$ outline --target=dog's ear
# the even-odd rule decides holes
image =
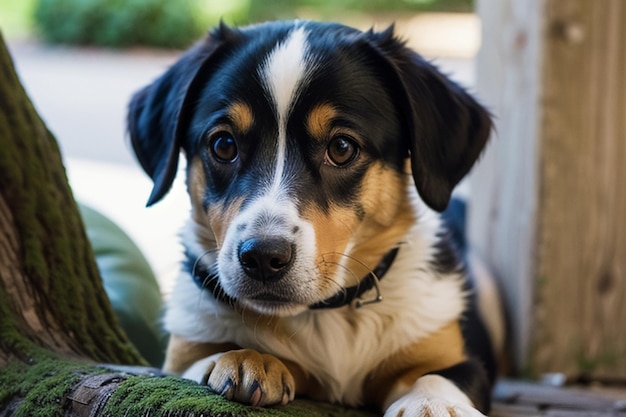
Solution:
[[[457,184],[469,171],[481,152],[488,139],[492,125],[489,113],[463,89],[439,72],[436,68],[393,36],[393,26],[381,33],[367,32],[367,38],[389,67],[394,86],[393,97],[398,106],[401,118],[407,126],[408,138],[408,148],[410,153],[412,172],[418,192],[426,204],[437,211],[443,211],[447,206],[454,188]]]
[[[171,67],[160,77],[151,84],[136,93],[130,101],[127,119],[128,129],[132,146],[138,160],[145,171],[153,179],[154,187],[147,203],[148,207],[159,201],[170,189],[176,174],[183,136],[187,127],[195,96],[211,72],[212,59],[220,48],[235,33],[222,23],[219,28],[207,35],[207,37],[193,46]]]

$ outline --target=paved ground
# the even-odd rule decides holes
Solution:
[[[129,149],[124,126],[126,106],[132,93],[158,76],[175,60],[179,53],[148,50],[114,51],[91,48],[48,47],[32,41],[9,40],[9,48],[12,54],[20,77],[36,107],[60,143],[74,192],[79,199],[99,209],[117,222],[137,241],[163,282],[168,282],[177,269],[179,249],[176,234],[188,210],[188,206],[183,184],[179,181],[171,195],[153,208],[146,210],[144,206],[152,184],[137,166]],[[473,15],[424,15],[398,22],[397,29],[411,44],[437,62],[443,70],[464,85],[471,86],[474,80],[473,58],[478,44],[478,23]],[[387,25],[384,21],[376,26],[383,27]]]

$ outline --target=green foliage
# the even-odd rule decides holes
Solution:
[[[244,24],[268,20],[315,17],[326,19],[341,20],[341,16],[356,12],[367,13],[392,12],[414,12],[440,10],[471,13],[474,0],[242,0],[36,0],[35,25],[43,39],[49,42],[82,45],[96,45],[112,47],[122,47],[141,45],[174,48],[185,48],[221,19],[231,24]]]
[[[364,13],[380,13],[393,12],[414,13],[430,11],[467,12],[473,12],[474,0],[276,0],[270,1],[252,0],[248,11],[251,21],[257,21],[301,17],[311,13],[324,19],[339,20],[344,16],[355,12]]]
[[[6,38],[21,37],[25,37],[31,32],[32,26],[32,17],[36,0],[0,0],[0,29]]]
[[[98,45],[112,47],[123,47],[135,45],[146,45],[173,48],[185,47],[198,38],[204,29],[201,21],[197,17],[195,3],[189,0],[39,0],[35,12],[35,23],[40,34],[47,42],[86,45]]]

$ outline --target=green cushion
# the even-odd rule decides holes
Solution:
[[[162,302],[158,284],[151,268],[139,249],[127,235],[113,222],[94,209],[78,204],[91,243],[107,294],[118,317],[131,342],[135,345],[145,359],[153,366],[160,367],[164,357],[166,337],[159,324]]]

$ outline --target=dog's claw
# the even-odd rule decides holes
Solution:
[[[292,393],[296,391],[293,377],[287,368],[280,360],[273,356],[259,353],[248,349],[241,350],[225,352],[214,358],[215,364],[208,365],[212,368],[206,378],[206,384],[213,390],[227,399],[236,401],[254,406],[263,406],[279,404],[286,404],[293,399]]]
[[[250,398],[250,404],[254,407],[258,406],[261,402],[262,397],[262,393],[261,388],[257,380],[256,382],[256,379],[252,385],[252,386]]]
[[[224,384],[219,394],[229,400],[232,400],[233,396],[234,388],[235,385],[233,380],[229,377]]]

